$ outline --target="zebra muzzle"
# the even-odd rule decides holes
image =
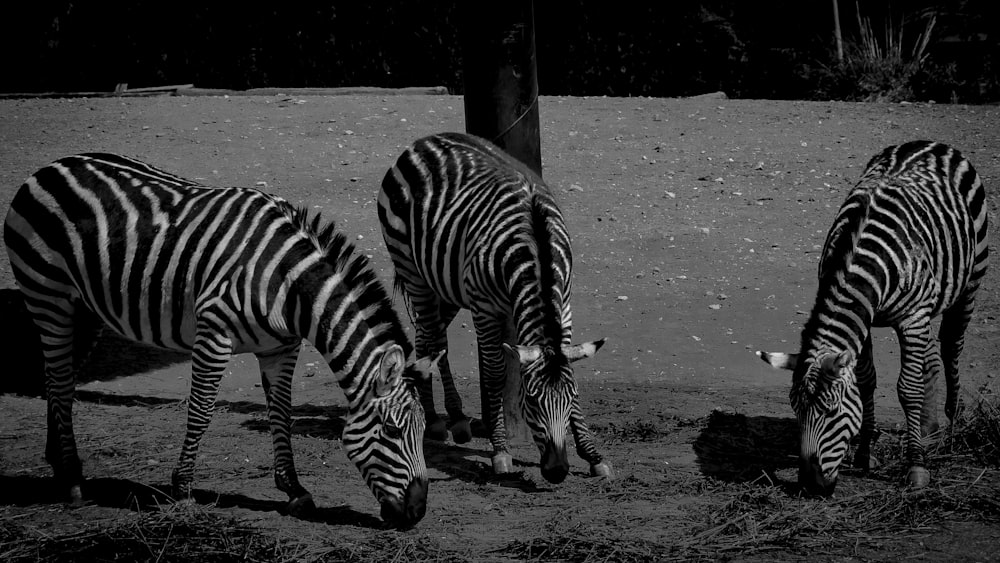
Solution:
[[[807,495],[827,496],[831,496],[834,491],[836,483],[836,477],[831,478],[827,478],[822,469],[817,455],[813,454],[807,459],[800,459],[798,478],[799,484]]]
[[[428,486],[427,478],[414,478],[407,487],[402,498],[392,498],[383,501],[381,505],[381,518],[388,524],[400,528],[406,528],[411,527],[420,521],[426,513],[426,501]]]
[[[565,479],[569,472],[569,465],[565,445],[561,446],[556,446],[550,441],[546,446],[541,459],[541,474],[546,481],[556,484],[560,483]]]

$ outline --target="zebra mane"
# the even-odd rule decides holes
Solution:
[[[334,245],[334,240],[338,235],[335,222],[331,220],[324,225],[321,213],[317,212],[311,216],[305,206],[296,207],[283,200],[278,200],[278,206],[291,220],[295,227],[308,236],[317,245],[318,249],[326,253],[330,247]]]
[[[849,195],[842,206],[828,235],[821,253],[819,278],[822,284],[841,269],[850,265],[856,250],[857,243],[868,219],[871,203],[871,193],[865,189],[855,189]],[[836,260],[831,265],[830,260]]]
[[[386,336],[403,347],[404,355],[409,356],[412,350],[409,339],[406,335],[401,322],[392,305],[391,297],[379,279],[366,256],[358,251],[354,244],[350,242],[344,233],[337,230],[335,221],[324,222],[320,212],[310,214],[304,206],[296,207],[282,200],[279,204],[297,228],[312,239],[324,256],[324,260],[343,276],[344,287],[362,289],[357,299],[359,308],[364,310],[376,304],[390,326]]]
[[[562,328],[561,301],[555,289],[556,281],[552,249],[552,236],[549,223],[550,218],[548,211],[539,199],[539,193],[533,193],[530,197],[530,207],[531,233],[536,244],[537,250],[540,296],[544,317],[542,329],[545,344],[551,347],[557,358],[562,358]]]

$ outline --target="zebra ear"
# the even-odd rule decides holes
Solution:
[[[574,362],[586,358],[593,356],[606,342],[606,337],[598,340],[570,346],[564,346],[562,349],[564,355],[570,362]]]
[[[757,354],[763,361],[775,368],[793,371],[796,369],[798,362],[798,354],[793,354],[769,352],[758,351]]]
[[[383,397],[387,395],[400,384],[405,365],[405,358],[402,349],[399,345],[393,344],[384,352],[380,361],[379,372],[374,385],[375,394],[379,397]]]
[[[507,355],[513,358],[516,358],[518,363],[523,366],[537,360],[542,354],[542,349],[538,346],[512,346],[506,343],[502,344],[504,350]]]
[[[435,376],[440,377],[440,360],[445,356],[446,349],[442,349],[433,356],[426,356],[415,361],[412,368],[419,374],[419,379],[423,381],[429,381]]]

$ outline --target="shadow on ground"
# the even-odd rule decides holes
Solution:
[[[293,405],[292,414],[293,422],[291,434],[340,441],[344,430],[344,419],[348,413],[347,408],[340,406],[318,406],[310,404]],[[74,397],[78,401],[113,406],[156,408],[174,407],[179,411],[176,416],[183,417],[186,410],[185,399],[154,397],[138,395],[126,395],[84,389],[76,391]],[[220,399],[216,403],[216,412],[225,411],[239,414],[260,415],[260,418],[252,418],[241,423],[242,427],[258,432],[271,433],[265,405],[259,402],[247,401],[229,401]]]
[[[440,471],[450,476],[444,481],[456,480],[480,485],[493,484],[503,487],[516,489],[528,493],[550,492],[552,488],[545,485],[540,486],[522,470],[501,475],[493,474],[491,463],[492,450],[488,445],[486,449],[477,449],[445,442],[424,440],[425,463],[429,467]],[[515,458],[513,462],[516,467],[536,467],[538,463],[523,461]]]
[[[110,330],[103,330],[103,321],[82,306],[75,317],[76,338],[74,344],[74,362],[78,370],[77,382],[106,381],[146,372],[189,360],[189,354],[160,349],[122,338]],[[0,353],[5,360],[8,377],[0,378],[0,393],[13,393],[41,397],[44,393],[43,364],[38,332],[25,307],[19,289],[0,289]]]
[[[764,475],[774,482],[782,481],[774,474],[780,470],[797,467],[798,443],[797,423],[795,419],[764,416],[749,417],[741,414],[713,411],[693,444],[699,467],[703,474],[726,482],[743,482],[754,481]]]
[[[85,503],[104,507],[146,512],[159,509],[174,502],[169,493],[170,485],[148,485],[125,479],[111,478],[86,479],[83,488]],[[0,506],[29,506],[43,504],[63,504],[66,500],[65,495],[54,479],[47,477],[0,475]],[[263,512],[274,512],[287,515],[286,502],[256,499],[238,494],[218,493],[197,489],[194,492],[194,501],[199,504],[221,508],[239,508]],[[301,519],[308,521],[338,526],[352,526],[381,529],[385,527],[382,521],[372,515],[359,512],[347,506],[319,507]]]

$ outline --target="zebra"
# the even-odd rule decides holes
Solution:
[[[16,280],[41,339],[47,395],[48,429],[45,456],[72,504],[81,504],[83,476],[72,427],[74,311],[87,307],[123,337],[164,348],[191,352],[192,374],[185,439],[171,481],[176,500],[190,500],[197,448],[212,416],[223,372],[232,354],[252,352],[258,357],[272,436],[275,486],[289,496],[288,512],[299,517],[315,508],[311,495],[298,481],[291,449],[291,381],[303,337],[314,344],[337,376],[349,404],[342,444],[379,502],[384,521],[409,527],[425,515],[428,485],[422,443],[425,422],[414,384],[432,368],[430,360],[409,361],[413,350],[388,294],[366,259],[331,222],[322,226],[320,217],[256,189],[208,187],[174,175],[134,159],[113,154],[89,153],[61,158],[30,176],[13,197],[4,225],[4,238]]]
[[[875,432],[874,395],[876,377],[872,354],[871,326],[893,326],[901,348],[901,368],[896,388],[906,421],[905,451],[908,464],[907,483],[917,489],[930,483],[922,439],[938,430],[935,388],[943,368],[946,382],[945,414],[952,421],[958,408],[959,356],[964,346],[964,334],[973,313],[976,291],[988,267],[988,224],[985,189],[971,163],[949,145],[927,141],[914,141],[884,149],[869,161],[860,179],[839,210],[824,244],[819,265],[819,286],[814,307],[802,333],[799,354],[757,352],[760,357],[773,366],[794,371],[789,398],[800,425],[799,484],[809,493],[832,494],[850,440],[859,437],[853,465],[864,470],[870,469],[870,445]],[[931,319],[940,315],[939,350],[932,338]]]
[[[462,133],[443,133],[419,139],[407,148],[383,177],[377,205],[383,236],[395,269],[395,284],[403,295],[416,328],[417,354],[445,353],[438,360],[452,436],[456,443],[466,443],[473,434],[454,383],[447,357],[447,328],[462,307],[471,311],[477,336],[482,414],[486,432],[493,446],[492,467],[495,474],[509,473],[513,466],[507,447],[506,421],[515,427],[522,417],[541,455],[541,473],[548,482],[560,483],[570,471],[566,450],[566,429],[571,428],[578,454],[590,464],[591,475],[611,477],[611,469],[597,449],[580,407],[571,362],[591,356],[605,343],[603,339],[571,346],[572,318],[570,303],[572,253],[568,233],[550,189],[534,172],[486,140]],[[419,382],[419,394],[427,419],[427,438],[442,440],[448,435],[435,409],[430,380]]]

